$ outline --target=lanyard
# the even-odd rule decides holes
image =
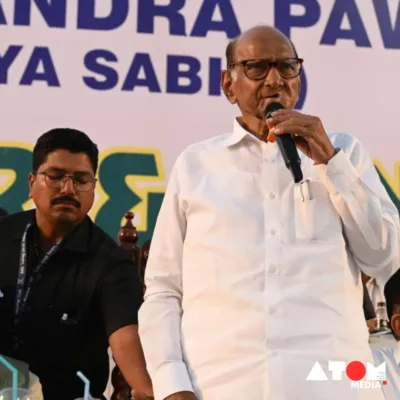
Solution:
[[[16,288],[15,317],[15,322],[17,325],[20,321],[20,318],[25,308],[27,300],[33,285],[36,275],[41,271],[43,267],[59,248],[61,244],[61,240],[52,247],[45,255],[39,263],[34,269],[27,284],[26,288],[24,288],[25,284],[27,267],[27,237],[29,229],[31,228],[33,224],[29,223],[26,228],[23,235],[21,242],[20,256],[19,265]]]

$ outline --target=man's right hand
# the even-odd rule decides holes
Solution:
[[[183,391],[185,392],[179,392],[171,395],[164,399],[167,400],[197,400],[193,392],[187,391]]]

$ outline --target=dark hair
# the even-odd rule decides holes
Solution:
[[[389,319],[390,320],[394,314],[399,312],[400,300],[400,270],[398,270],[388,281],[385,286],[384,290],[384,294],[386,302],[387,312]]]
[[[240,35],[229,42],[226,48],[225,52],[227,67],[233,62],[234,62],[234,57],[235,49],[237,42],[240,37]],[[293,49],[294,54],[296,59],[297,57],[298,59],[298,54],[295,46],[291,39],[287,37]],[[279,32],[281,31],[276,30]],[[269,26],[264,26],[267,27]]]
[[[8,213],[5,209],[0,207],[0,217],[3,217],[8,215]]]
[[[72,153],[85,153],[90,159],[95,174],[98,166],[98,156],[99,152],[97,147],[86,134],[78,130],[67,128],[57,128],[49,131],[40,136],[35,145],[33,152],[32,171],[36,173],[38,169],[46,160],[48,155],[56,150],[66,150]]]

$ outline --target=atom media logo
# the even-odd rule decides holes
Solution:
[[[329,361],[328,368],[331,373],[331,380],[336,381],[341,381],[343,377],[343,371],[351,381],[351,387],[354,388],[366,389],[371,388],[381,388],[382,386],[387,384],[386,377],[386,363],[384,362],[376,367],[368,362],[366,366],[360,361],[353,361],[347,364],[343,361]],[[306,379],[309,381],[325,381],[330,380],[317,360],[313,366]]]

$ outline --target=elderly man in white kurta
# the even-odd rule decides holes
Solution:
[[[319,119],[293,110],[300,93],[300,73],[302,64],[292,43],[274,28],[256,26],[227,46],[228,69],[222,73],[222,87],[228,100],[239,107],[242,115],[234,121],[232,132],[191,146],[180,155],[173,169],[154,233],[146,274],[146,295],[140,312],[139,330],[156,400],[227,400],[236,399],[269,400],[377,400],[383,398],[381,389],[355,389],[346,374],[342,374],[342,380],[333,381],[328,369],[329,361],[373,363],[362,306],[363,292],[360,271],[385,282],[399,266],[399,215],[383,187],[369,155],[357,139],[347,134],[327,133]],[[285,132],[293,134],[301,156],[303,174],[309,183],[295,185],[274,139]],[[305,380],[317,360],[330,380],[317,382]],[[272,102],[280,102],[286,108],[265,122],[265,108]]]

